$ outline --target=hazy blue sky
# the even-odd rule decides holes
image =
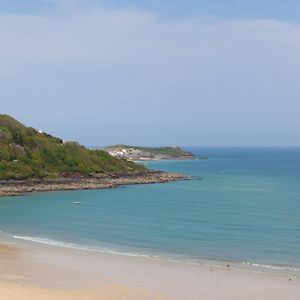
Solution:
[[[29,125],[66,139],[78,140],[85,145],[105,145],[119,143],[158,145],[292,146],[300,146],[300,1],[292,0],[142,0],[79,1],[67,0],[0,0],[0,112],[10,114]]]

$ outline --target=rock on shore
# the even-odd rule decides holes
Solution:
[[[95,189],[100,189],[115,188],[123,185],[140,184],[144,184],[163,183],[180,180],[188,179],[188,176],[176,173],[169,173],[158,171],[150,171],[146,173],[114,175],[116,174],[101,175],[97,175],[89,177],[79,177],[55,179],[31,180],[25,180],[17,181],[13,180],[9,181],[0,181],[0,196],[17,196],[32,192],[55,191],[72,190]]]

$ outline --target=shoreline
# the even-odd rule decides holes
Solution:
[[[165,263],[176,264],[188,266],[203,267],[215,267],[213,268],[241,271],[260,274],[267,274],[277,276],[287,276],[297,278],[300,280],[300,268],[297,266],[279,264],[262,262],[255,262],[235,261],[231,259],[201,258],[195,258],[171,254],[136,252],[129,249],[99,247],[101,246],[82,245],[73,243],[54,240],[47,238],[29,236],[11,235],[0,231],[0,237],[4,238],[4,241],[10,244],[21,245],[27,245],[31,247],[43,247],[57,249],[64,249],[67,251],[79,251],[87,254],[92,253],[101,255],[105,255],[128,258],[134,258]]]
[[[163,183],[191,179],[191,177],[183,174],[175,173],[170,173],[159,171],[148,171],[148,172],[136,174],[125,174],[117,175],[113,174],[105,175],[99,174],[95,176],[87,177],[79,177],[55,179],[38,179],[14,181],[0,181],[0,197],[9,196],[19,196],[30,193],[35,192],[63,191],[72,190],[83,190],[104,189],[115,188],[126,185]]]
[[[276,300],[297,299],[300,295],[300,278],[288,276],[284,274],[262,273],[253,272],[246,270],[238,270],[233,267],[228,268],[209,265],[187,265],[155,259],[146,259],[142,257],[126,257],[118,255],[90,252],[74,249],[69,249],[52,246],[17,241],[0,243],[0,265],[5,267],[0,269],[0,294],[8,293],[8,286],[13,296],[6,297],[7,300],[18,299],[47,299],[49,294],[56,294],[51,299],[99,299],[129,300],[133,299],[196,300],[201,299],[206,300],[211,299],[250,300],[254,299],[262,300],[269,299]],[[32,293],[34,289],[37,298],[23,297],[28,293]]]

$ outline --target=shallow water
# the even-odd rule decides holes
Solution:
[[[146,162],[152,168],[180,172],[195,176],[200,176],[203,180],[183,181],[164,184],[133,186],[110,190],[74,191],[33,194],[14,198],[1,198],[0,203],[0,229],[3,233],[23,239],[60,246],[81,248],[133,255],[149,255],[196,261],[202,259],[225,260],[275,266],[287,266],[300,268],[300,149],[195,148],[191,150],[199,156],[207,155],[209,160]],[[76,201],[80,201],[82,205],[71,205]]]

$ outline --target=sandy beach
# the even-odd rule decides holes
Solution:
[[[0,300],[37,299],[41,300],[60,299],[101,299],[114,300],[155,299],[160,300],[165,299],[184,300],[213,299],[248,300],[253,299],[291,300],[300,299],[300,283],[299,278],[285,274],[266,274],[243,270],[237,270],[233,267],[220,267],[205,265],[198,266],[161,260],[153,258],[133,257],[84,251],[17,241],[9,241],[1,244],[0,251]]]

